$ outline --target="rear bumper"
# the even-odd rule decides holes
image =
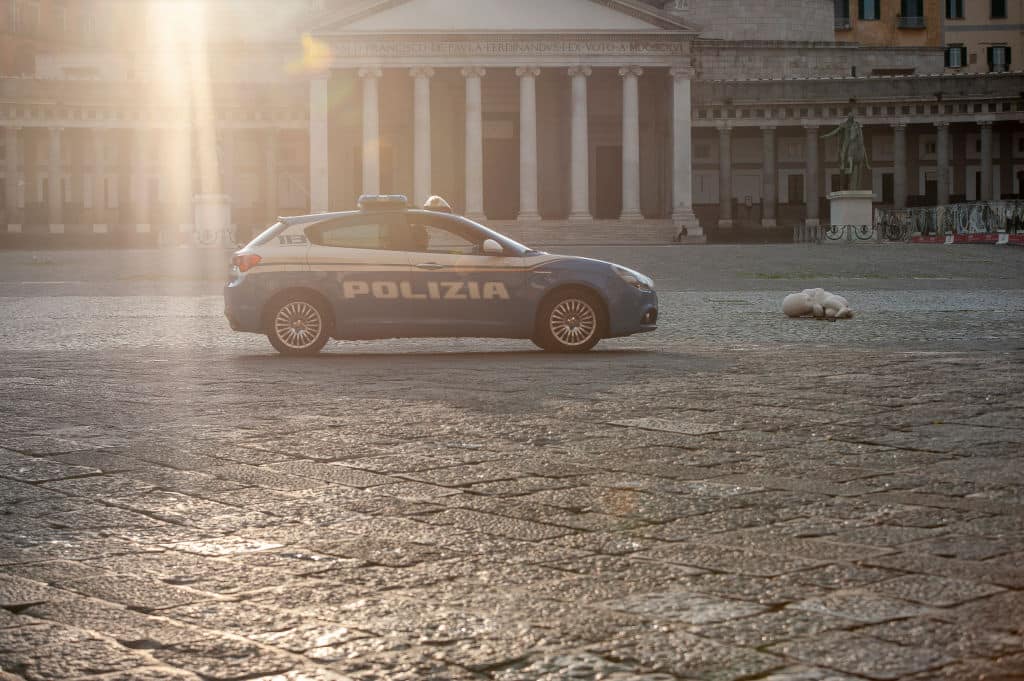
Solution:
[[[261,314],[262,307],[255,294],[252,284],[246,285],[246,279],[242,278],[228,283],[224,289],[224,314],[232,330],[242,332],[263,333]]]

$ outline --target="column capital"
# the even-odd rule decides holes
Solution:
[[[625,77],[630,76],[638,77],[643,75],[643,68],[636,66],[626,66],[618,69],[618,72],[621,77]]]
[[[984,118],[980,119],[977,119],[976,122],[980,127],[987,127],[991,128],[995,122],[993,118]]]
[[[486,76],[486,68],[479,66],[468,66],[461,69],[461,75],[465,78],[481,78]]]
[[[359,78],[371,78],[378,79],[382,77],[383,73],[381,67],[360,67],[357,73]]]
[[[579,76],[588,77],[592,75],[592,71],[591,67],[583,65],[579,65],[575,66],[572,66],[567,69],[568,76],[574,77]]]
[[[803,124],[802,126],[808,134],[816,134],[820,128],[820,126],[816,124]]]
[[[534,66],[520,66],[515,69],[516,76],[521,78],[526,77],[531,77],[535,78],[539,76],[541,72],[540,67]]]
[[[690,66],[674,66],[669,69],[669,73],[674,80],[692,80],[695,75],[695,69]]]
[[[892,127],[896,129],[905,131],[908,125],[907,121],[903,119],[899,119],[893,123]]]
[[[768,123],[766,124],[762,124],[760,127],[763,132],[770,133],[774,133],[777,129],[777,125],[773,123]]]
[[[434,68],[429,66],[419,66],[410,68],[409,73],[410,77],[415,78],[432,78],[435,74]]]
[[[63,131],[65,127],[61,126],[48,126],[47,128],[50,133],[59,133]]]
[[[720,134],[730,134],[732,130],[732,126],[729,122],[725,121],[719,121],[715,123],[715,127]]]
[[[948,128],[951,122],[943,120],[938,120],[940,121],[934,121],[933,124],[938,128]]]

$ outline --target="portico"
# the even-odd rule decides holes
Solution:
[[[452,4],[420,0],[366,15],[342,15],[329,19],[312,33],[331,55],[331,64],[310,81],[310,204],[317,210],[348,208],[360,193],[407,193],[420,201],[433,192],[443,195],[467,216],[536,231],[558,224],[615,226],[635,235],[648,227],[670,238],[683,229],[697,241],[704,236],[692,210],[690,132],[691,30],[660,15],[636,16],[586,0],[572,0],[565,27],[551,26],[551,12],[533,17],[521,7],[489,0],[476,11],[488,13],[487,29],[473,16],[436,17],[437,27],[423,26],[423,18]],[[352,109],[363,112],[360,121],[351,115]],[[643,181],[669,177],[669,182]]]

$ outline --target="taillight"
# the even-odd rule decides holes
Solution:
[[[246,272],[257,265],[262,260],[261,256],[253,254],[242,254],[240,255],[234,255],[231,262],[233,266],[237,267],[240,272]]]

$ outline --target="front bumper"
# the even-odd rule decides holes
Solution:
[[[610,317],[608,337],[618,337],[651,332],[656,330],[659,316],[658,296],[654,290],[642,291],[631,286],[624,286],[625,290],[610,303]]]

